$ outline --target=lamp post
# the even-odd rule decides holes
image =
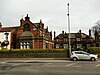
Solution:
[[[67,44],[69,44],[68,48],[69,46],[69,55],[71,55],[71,46],[70,33],[70,22],[69,9],[69,3],[67,4],[68,8],[68,15],[67,13],[68,19],[68,30],[69,34],[68,39],[69,39],[69,43]]]

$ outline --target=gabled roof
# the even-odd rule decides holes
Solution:
[[[40,27],[40,23],[33,23],[33,24],[38,30]]]
[[[32,25],[34,25],[37,30],[41,30],[42,31],[40,28],[40,25],[43,24],[41,19],[40,22],[36,23],[32,23],[30,20],[30,18],[27,13],[27,16],[26,16],[24,21],[23,18],[20,20],[20,25],[24,25],[24,24],[28,23]],[[1,27],[0,28],[0,32],[8,32],[9,30],[9,32],[13,30],[14,29],[16,29],[20,27],[21,26],[11,27],[2,27],[1,23],[0,22]]]
[[[82,38],[90,37],[86,34],[84,33],[83,33],[81,34]]]
[[[25,31],[22,33],[23,34],[19,36],[22,37],[26,37],[24,36],[29,37],[33,37],[33,34],[29,31]]]
[[[84,34],[86,33],[81,33],[81,36],[80,33],[70,33],[70,39],[71,38],[78,38],[83,37],[81,38],[85,38],[89,35]],[[63,33],[59,34],[56,38],[68,38],[69,34],[69,33],[61,34]]]

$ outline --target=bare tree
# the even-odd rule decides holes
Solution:
[[[93,26],[91,30],[92,30],[93,34],[93,35],[95,38],[96,40],[96,36],[98,36],[100,32],[100,20],[96,22],[94,26]]]

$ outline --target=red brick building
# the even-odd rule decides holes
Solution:
[[[100,47],[100,30],[96,31],[98,30],[95,30],[95,35],[94,33],[95,37],[95,47]]]
[[[8,32],[12,33],[11,34],[10,39],[9,45],[10,43],[10,48],[17,49],[52,49],[54,44],[52,40],[52,32],[50,32],[48,31],[48,27],[46,28],[44,28],[44,25],[40,19],[40,22],[38,23],[32,23],[30,20],[30,18],[27,13],[27,17],[26,15],[25,20],[23,19],[20,20],[20,25],[15,27],[2,27],[2,25],[0,25],[0,33],[5,32],[3,33]]]
[[[78,33],[70,33],[70,34],[71,48],[74,49],[81,48],[85,48],[93,46],[94,42],[94,40],[91,36],[91,30],[89,30],[89,35],[85,34],[86,33],[81,33],[81,29]],[[67,48],[69,45],[69,33],[65,33],[63,30],[62,33],[57,36],[55,36],[55,31],[54,34],[54,48]]]

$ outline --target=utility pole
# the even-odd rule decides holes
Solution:
[[[69,37],[68,35],[69,43],[69,47],[68,45],[69,49],[69,55],[71,55],[71,46],[70,33],[70,22],[69,9],[69,3],[67,4],[68,8],[68,15],[67,13],[68,19],[68,27]]]

